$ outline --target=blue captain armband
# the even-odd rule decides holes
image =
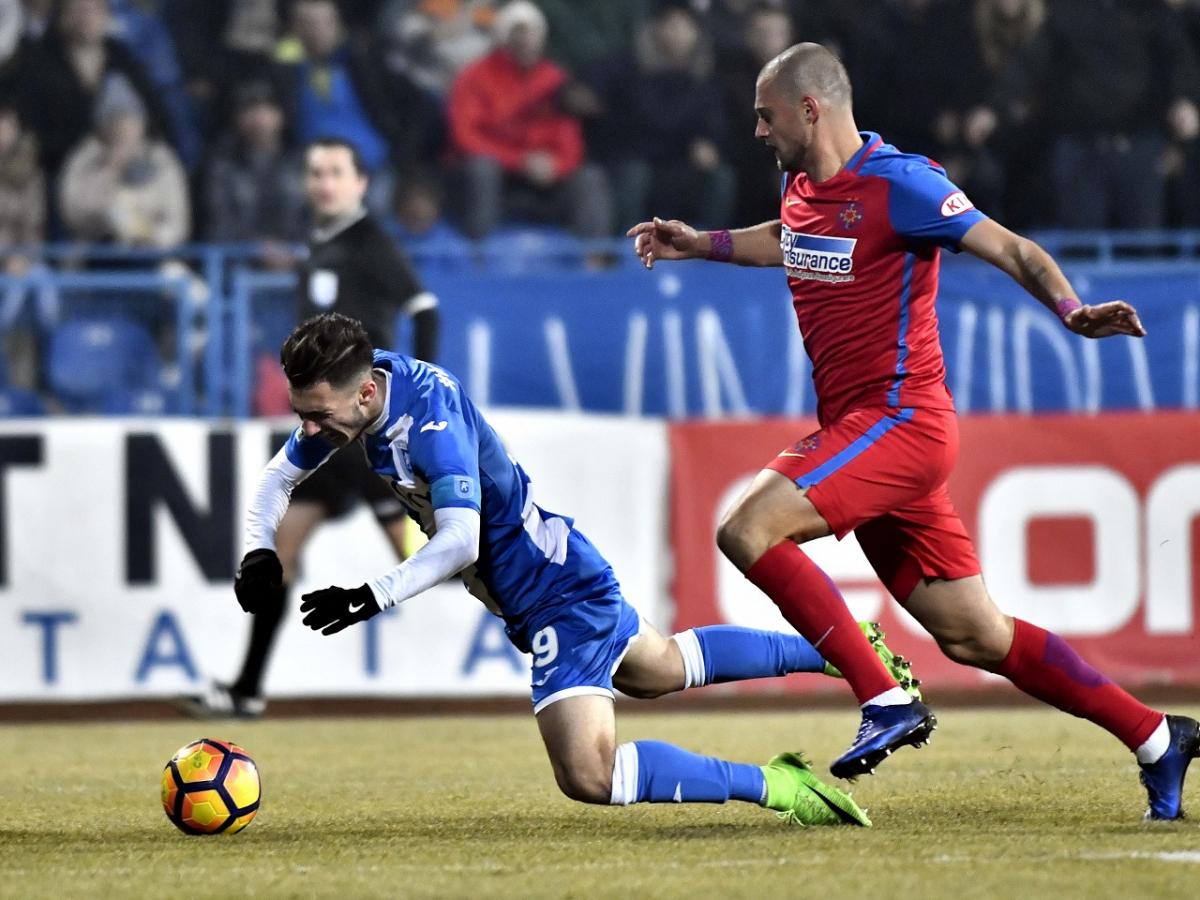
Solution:
[[[432,504],[435,509],[449,507],[464,507],[479,510],[481,503],[481,495],[478,480],[470,476],[451,474],[436,479],[430,486]]]

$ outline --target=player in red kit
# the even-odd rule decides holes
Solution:
[[[882,582],[953,660],[1002,674],[1028,694],[1107,729],[1135,752],[1149,797],[1148,818],[1179,819],[1184,778],[1191,759],[1200,753],[1200,724],[1148,708],[1083,661],[1061,637],[1000,612],[986,591],[971,540],[950,501],[946,482],[957,455],[958,437],[952,399],[946,388],[935,307],[940,249],[965,250],[1003,270],[1058,316],[1069,330],[1089,338],[1146,334],[1133,307],[1121,301],[1082,306],[1058,266],[1041,247],[980,214],[937,164],[922,156],[906,154],[854,124],[849,78],[838,59],[818,43],[793,46],[763,67],[756,88],[757,136],[774,149],[784,180],[780,219],[737,231],[698,232],[680,221],[655,219],[630,229],[636,252],[648,268],[661,259],[705,258],[744,265],[784,266],[813,373],[821,428],[770,461],[721,521],[716,539],[723,553],[779,606],[786,619],[844,674],[862,707],[862,725],[852,745],[830,768],[835,775],[852,778],[868,772],[900,746],[923,744],[937,724],[931,710],[899,689],[855,624],[838,590],[798,545],[832,533],[841,538],[853,531]]]

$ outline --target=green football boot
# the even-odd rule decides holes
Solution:
[[[807,759],[799,752],[778,754],[762,769],[767,789],[767,808],[775,810],[782,821],[799,826],[835,825],[848,824],[870,827],[872,823],[865,813],[847,793],[825,784],[816,777]]]
[[[899,686],[917,701],[923,700],[922,694],[919,688],[920,680],[914,677],[911,668],[911,662],[901,656],[894,654],[884,643],[885,634],[878,623],[866,622],[858,622],[859,626],[875,651]],[[840,671],[826,660],[824,674],[831,677],[842,678]]]

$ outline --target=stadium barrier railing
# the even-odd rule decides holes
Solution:
[[[698,263],[641,269],[625,240],[586,242],[534,230],[480,242],[420,243],[407,247],[443,306],[443,361],[486,403],[682,418],[764,414],[799,415],[813,408],[808,370],[778,273]],[[950,384],[963,410],[1035,412],[1116,409],[1196,408],[1200,387],[1200,231],[1055,232],[1035,236],[1061,259],[1084,299],[1123,297],[1137,303],[1152,334],[1145,342],[1073,342],[1008,280],[982,264],[946,256],[940,305]],[[104,314],[137,318],[137,307],[157,295],[171,305],[168,405],[142,412],[244,417],[254,414],[255,357],[273,353],[294,319],[290,299],[297,285],[294,273],[263,268],[264,248],[251,244],[193,244],[156,251],[69,244],[4,252],[38,260],[25,277],[0,276],[0,326],[26,329],[44,353],[56,317],[21,310],[56,296],[90,297]],[[397,349],[408,347],[404,321],[397,322]],[[82,302],[58,310],[69,317],[88,307]],[[298,246],[289,249],[298,262],[306,251]]]

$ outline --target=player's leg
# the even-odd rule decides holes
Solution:
[[[927,629],[950,659],[1004,675],[1024,692],[1072,714],[1089,719],[1114,734],[1136,753],[1151,797],[1151,814],[1157,818],[1174,818],[1180,813],[1180,796],[1187,765],[1200,748],[1200,725],[1183,717],[1166,716],[1140,703],[1089,665],[1061,638],[1029,623],[1003,614],[986,590],[974,548],[943,484],[928,496],[856,530],[860,545],[891,594]]]
[[[726,513],[718,529],[717,542],[723,553],[778,606],[785,619],[845,676],[861,705],[881,696],[893,699],[892,688],[903,694],[856,624],[838,588],[796,543],[831,534],[828,524],[799,487],[785,475],[767,468],[759,473],[745,495]]]
[[[666,694],[704,685],[780,676],[794,673],[820,673],[837,677],[841,675],[801,636],[728,625],[703,626],[686,630],[666,638],[643,621],[640,634],[625,654],[613,677],[613,683],[623,694],[642,699],[652,699]],[[904,679],[910,691],[919,694],[906,662],[889,651],[882,640],[882,634],[873,623],[858,623],[860,628],[870,635],[873,647],[896,677]]]
[[[287,606],[287,590],[294,580],[299,554],[312,532],[327,516],[327,508],[319,503],[302,500],[291,503],[281,522],[275,538],[283,571],[284,595],[278,604],[263,606],[251,619],[250,634],[238,676],[231,682],[212,681],[203,693],[179,698],[177,705],[181,711],[198,718],[231,717],[257,718],[264,713],[266,705],[262,692],[262,679]]]
[[[724,803],[734,799],[776,810],[796,824],[871,824],[849,796],[820,782],[800,754],[782,754],[763,767],[698,755],[661,741],[637,741],[616,745],[613,699],[598,693],[569,696],[545,706],[537,714],[537,722],[559,787],[565,795],[580,802],[622,806],[637,803]]]
[[[711,684],[785,675],[794,672],[825,672],[827,662],[805,639],[799,636],[732,626],[709,626],[690,629],[667,638],[643,621],[640,634],[625,654],[613,677],[613,684],[626,695],[643,699],[650,699],[689,688]]]
[[[1200,725],[1190,718],[1166,715],[1143,704],[1082,659],[1067,642],[1055,634],[1023,620],[1004,615],[992,601],[980,575],[951,581],[921,581],[904,606],[930,632],[946,655],[957,662],[1003,675],[1022,691],[1065,712],[1089,720],[1117,737],[1137,756],[1150,797],[1149,817],[1170,819],[1182,816],[1181,793],[1188,764],[1200,751]]]
[[[799,754],[783,755],[762,768],[698,755],[658,741],[638,741],[616,747],[612,676],[637,640],[642,623],[636,611],[617,593],[614,581],[611,594],[579,600],[553,611],[547,619],[530,623],[528,636],[520,641],[533,649],[531,687],[534,710],[557,780],[564,794],[582,802],[625,805],[637,802],[725,802],[732,799],[764,805],[787,814],[792,821],[808,824],[838,824],[843,821],[870,824],[849,797],[820,783]]]
[[[322,504],[302,500],[291,504],[280,522],[276,535],[276,548],[282,566],[284,590],[279,605],[260,608],[252,618],[250,637],[239,674],[229,686],[230,692],[241,698],[261,698],[263,677],[286,610],[290,588],[295,582],[301,552],[314,531],[327,518],[327,510]]]
[[[929,456],[911,453],[909,432],[919,432],[910,411],[865,410],[851,414],[784,451],[758,475],[744,496],[726,513],[718,529],[718,544],[724,554],[755,584],[774,601],[790,624],[816,647],[847,679],[861,706],[901,705],[912,699],[898,685],[854,621],[840,593],[828,576],[795,544],[834,533],[841,537],[860,523],[927,491]]]

